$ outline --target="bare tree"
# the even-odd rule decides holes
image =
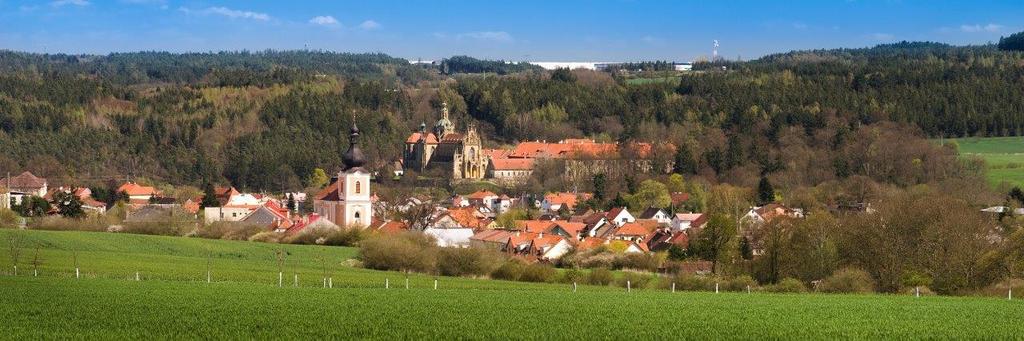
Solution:
[[[435,205],[429,201],[425,201],[421,203],[411,206],[401,214],[404,222],[413,230],[422,230],[429,226],[434,213]]]
[[[17,277],[18,264],[21,252],[21,249],[24,237],[20,232],[13,232],[8,234],[9,254],[11,258],[13,266],[14,274]]]
[[[37,244],[35,246],[35,250],[32,262],[33,270],[33,276],[36,277],[38,276],[38,266],[42,264],[42,260],[40,254],[40,246],[41,245]]]

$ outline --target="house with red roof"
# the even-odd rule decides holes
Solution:
[[[133,205],[147,205],[153,197],[162,196],[162,193],[154,187],[140,185],[134,182],[126,182],[117,189],[117,193],[123,193],[128,196],[129,202]]]
[[[621,226],[627,223],[635,222],[636,218],[630,213],[626,207],[613,207],[606,213],[606,217],[608,221],[617,226]]]
[[[612,239],[621,240],[626,240],[641,243],[658,228],[658,223],[653,220],[637,220],[637,221],[626,223],[614,231],[611,236]]]
[[[8,201],[13,200],[16,205],[21,203],[24,197],[31,196],[44,197],[48,191],[48,184],[46,179],[35,176],[30,171],[26,171],[16,176],[7,177],[0,179],[0,186],[6,188],[9,197]]]
[[[541,203],[541,208],[543,212],[550,213],[558,212],[563,206],[571,211],[576,207],[578,203],[588,200],[592,197],[592,193],[553,192],[555,193],[549,193],[544,196],[544,199]]]
[[[707,216],[702,213],[678,213],[673,216],[670,225],[673,231],[685,231],[691,228],[701,229],[707,221]]]

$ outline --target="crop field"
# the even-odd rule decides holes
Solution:
[[[990,137],[986,138],[972,137],[971,138],[943,139],[942,142],[954,141],[958,144],[960,154],[965,157],[978,157],[985,160],[988,170],[987,178],[990,184],[997,186],[1004,182],[1014,186],[1024,186],[1024,137]]]
[[[1014,339],[1024,335],[1024,301],[984,298],[853,295],[681,292],[651,289],[627,291],[618,288],[582,286],[575,292],[566,284],[536,284],[476,279],[439,277],[440,287],[433,289],[433,276],[411,275],[409,289],[404,288],[404,274],[358,269],[347,264],[355,249],[284,245],[101,233],[21,231],[28,243],[40,243],[44,261],[39,278],[31,276],[32,249],[24,249],[18,277],[6,270],[0,277],[0,331],[5,339],[85,338],[90,339],[263,339],[326,338],[349,339],[728,339],[860,338],[869,339],[945,338]],[[300,287],[277,287],[277,265],[273,250],[286,248],[286,280],[299,273]],[[11,230],[0,230],[1,267],[10,268],[6,242]],[[334,288],[322,288],[323,263],[316,258],[326,258]],[[62,260],[77,252],[83,278],[75,279],[71,260]],[[205,283],[206,258],[212,253],[213,283]],[[146,275],[137,282],[132,276],[137,268]],[[390,289],[384,289],[384,279],[390,279]]]

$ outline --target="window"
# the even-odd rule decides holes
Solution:
[[[360,214],[359,212],[355,212],[354,217],[355,219],[359,219],[360,218]]]
[[[356,194],[360,194],[361,190],[361,183],[360,181],[356,181],[355,186],[355,192]]]

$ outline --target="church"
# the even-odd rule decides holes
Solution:
[[[342,158],[344,167],[337,175],[337,179],[314,197],[314,212],[341,227],[367,227],[371,225],[373,212],[371,203],[370,172],[363,168],[366,160],[358,145],[359,131],[354,121],[350,133],[350,146]]]
[[[433,126],[432,131],[428,131],[425,123],[420,125],[419,131],[411,134],[406,141],[403,157],[403,164],[406,169],[411,169],[421,172],[432,169],[439,169],[451,174],[453,179],[484,179],[487,168],[488,159],[482,149],[481,139],[477,132],[475,125],[469,124],[465,133],[456,132],[455,125],[450,119],[447,103],[443,103],[441,117]]]

